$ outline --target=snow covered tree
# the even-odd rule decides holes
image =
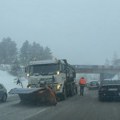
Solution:
[[[20,50],[20,58],[21,64],[25,65],[28,64],[29,60],[30,62],[31,56],[30,58],[31,54],[31,45],[30,45],[28,40],[26,40],[23,44]]]
[[[38,60],[52,59],[52,54],[50,50],[50,48],[46,47],[47,48],[43,48],[39,43],[33,42],[32,46],[27,40],[23,43],[23,44],[20,50],[20,60],[23,65],[27,65],[30,61],[37,60]]]
[[[44,54],[43,59],[52,59],[52,54],[50,48],[46,47],[44,50]]]
[[[43,55],[43,47],[41,46],[39,46],[41,45],[35,42],[33,42],[31,49],[31,60],[41,60]]]
[[[16,59],[11,66],[11,71],[10,72],[12,75],[19,76],[19,75],[21,71],[20,65],[18,60]]]
[[[3,38],[3,39],[0,43],[0,64],[10,64],[16,59],[17,55],[17,50],[16,43],[15,42],[10,39],[12,38],[7,37],[9,38]]]

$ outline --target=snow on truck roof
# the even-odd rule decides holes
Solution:
[[[31,61],[29,65],[33,65],[42,64],[51,64],[58,63],[58,60],[43,60],[39,61]]]

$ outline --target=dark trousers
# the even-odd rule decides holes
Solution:
[[[80,95],[83,96],[84,94],[84,85],[80,85]]]

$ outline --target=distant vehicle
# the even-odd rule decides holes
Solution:
[[[88,88],[89,90],[94,89],[98,89],[99,87],[99,82],[96,80],[94,80],[88,83]]]
[[[0,101],[2,102],[6,102],[7,98],[7,90],[4,86],[4,85],[0,83]]]
[[[102,81],[102,82],[99,88],[98,92],[98,96],[100,101],[109,100],[120,100],[120,80],[106,80]]]

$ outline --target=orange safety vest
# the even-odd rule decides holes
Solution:
[[[79,84],[84,85],[86,84],[86,79],[82,78],[81,78],[79,82]]]

